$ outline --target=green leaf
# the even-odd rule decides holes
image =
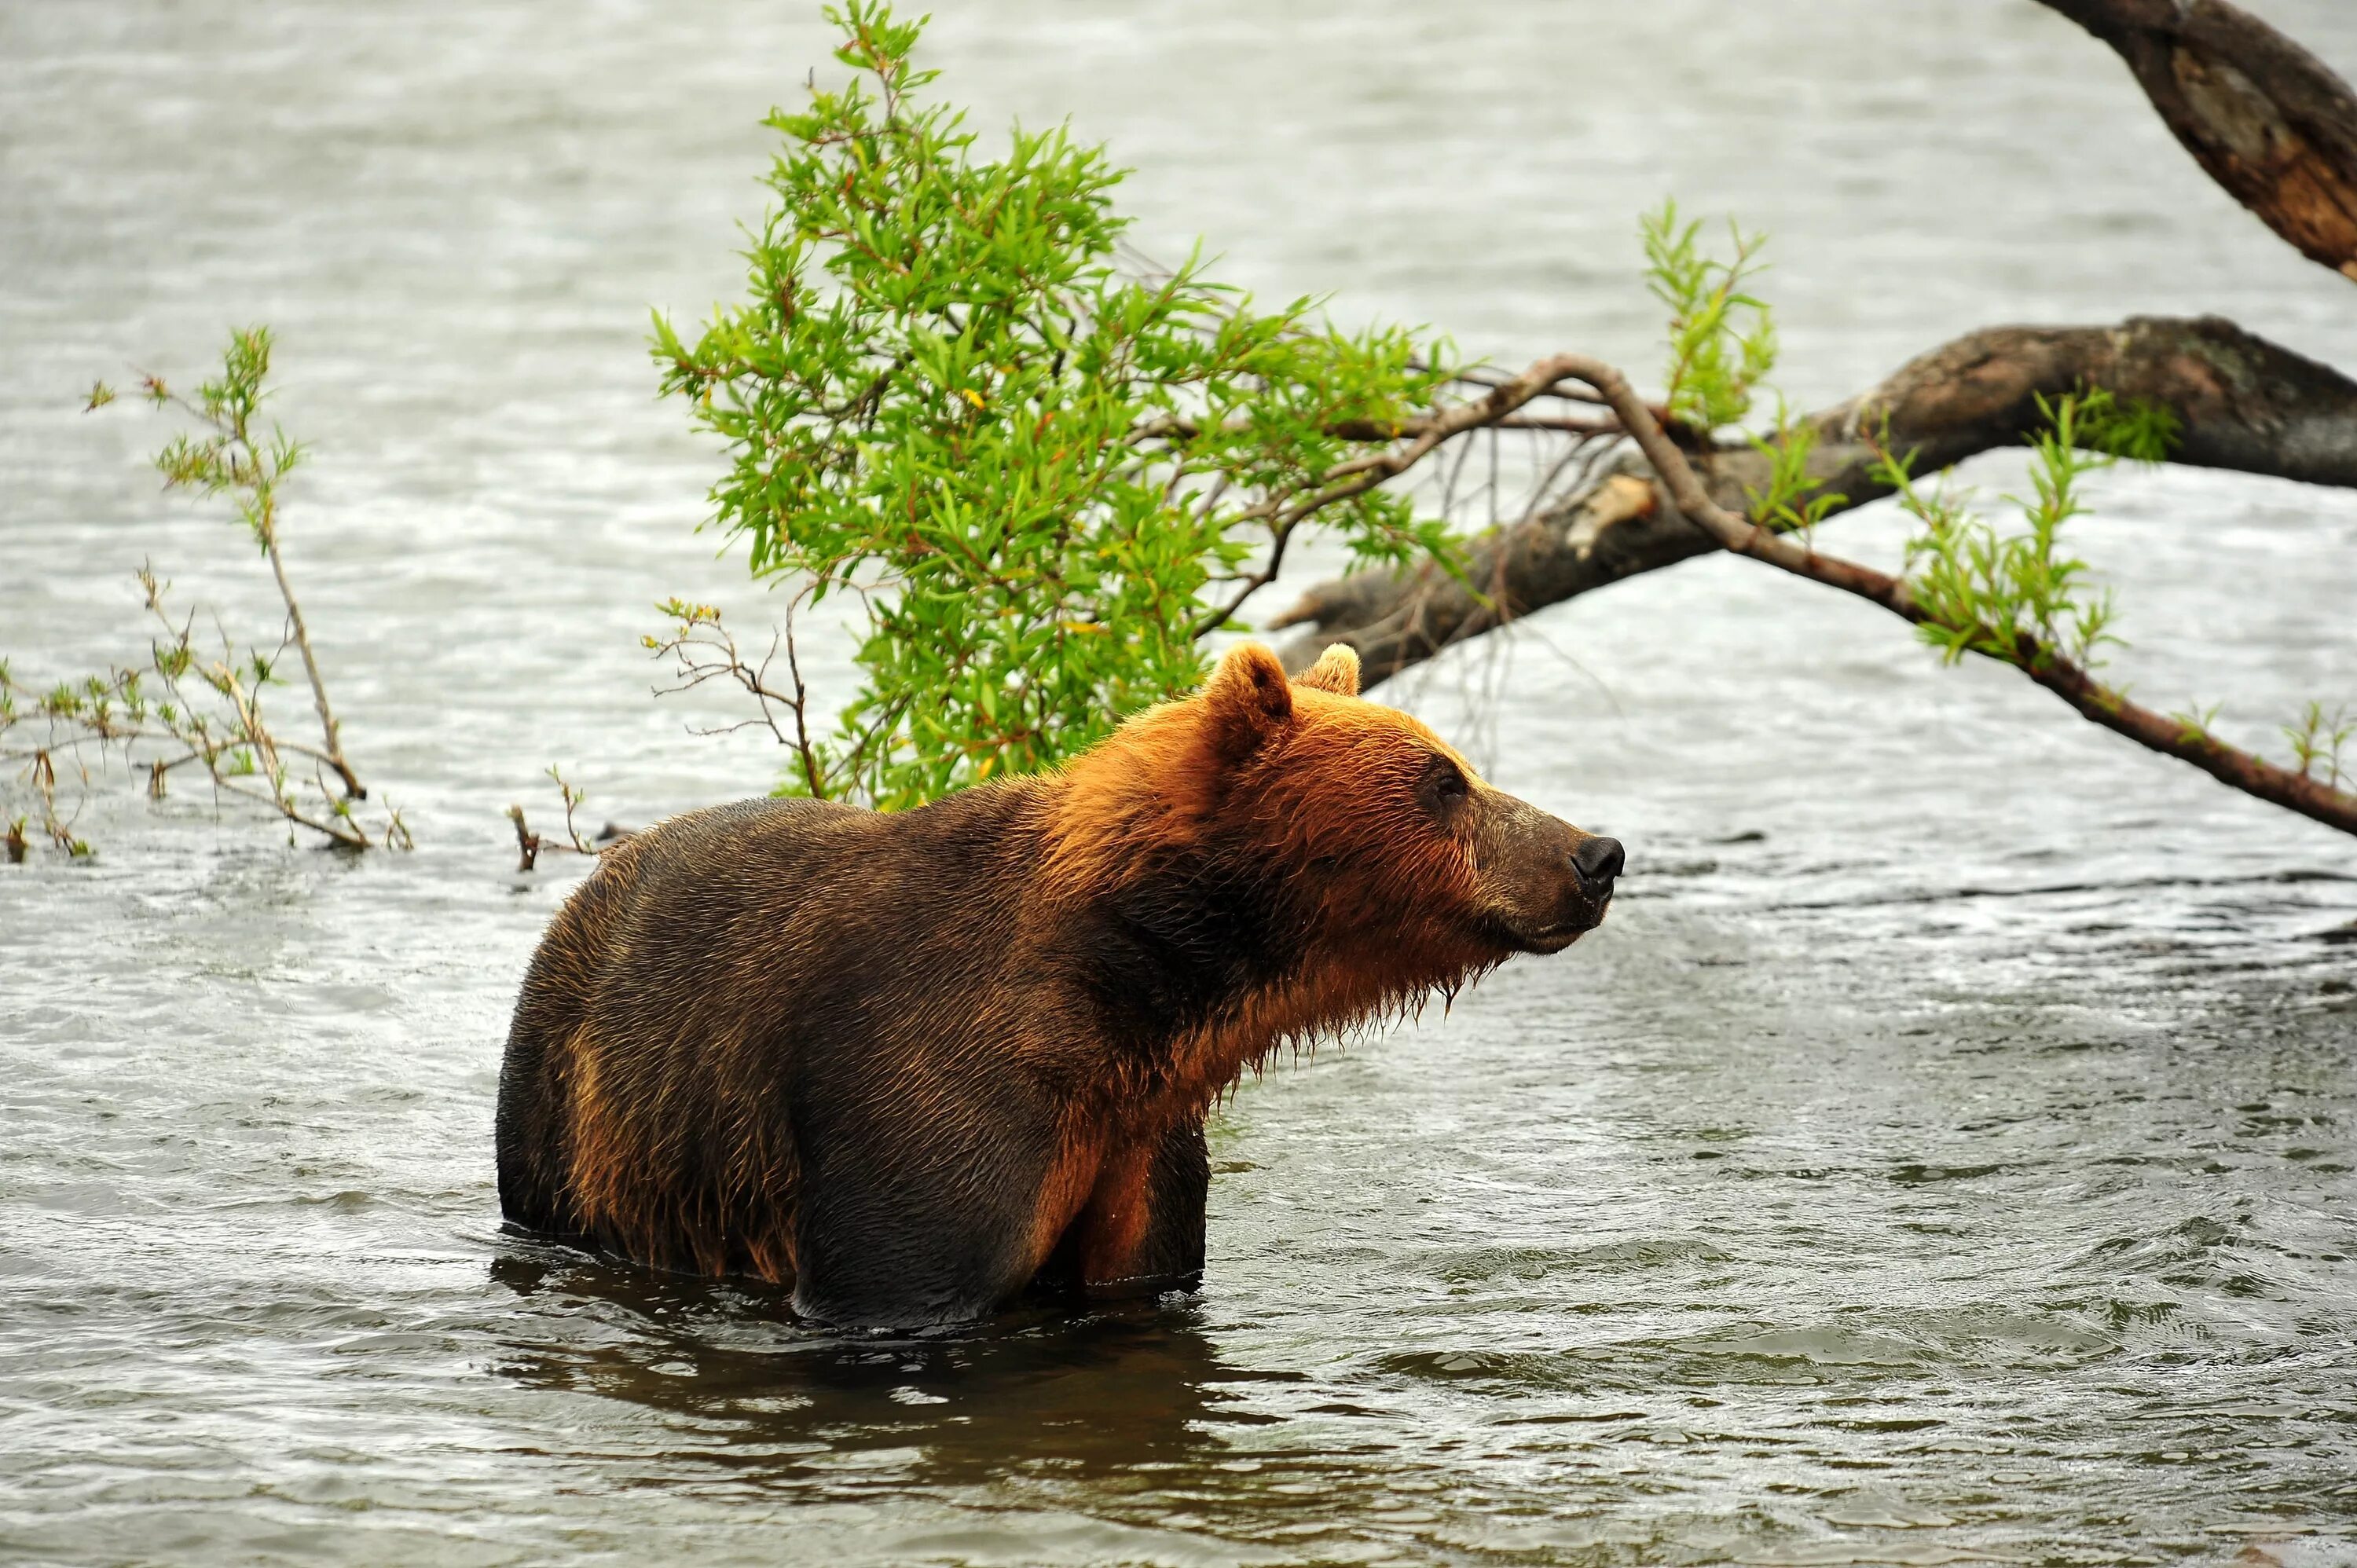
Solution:
[[[1337,331],[1308,299],[1271,312],[1205,275],[1200,253],[1164,275],[1125,271],[1114,194],[1126,173],[1062,129],[1013,133],[994,157],[953,108],[919,101],[920,27],[865,2],[833,10],[849,82],[814,87],[802,109],[768,118],[780,143],[766,180],[774,204],[747,232],[745,295],[693,334],[657,315],[649,343],[661,383],[726,450],[710,522],[744,542],[756,576],[791,581],[804,608],[848,604],[858,677],[823,746],[824,789],[888,807],[1071,755],[1122,717],[1200,679],[1197,635],[1225,601],[1213,581],[1271,546],[1269,517],[1316,495],[1326,473],[1357,449],[1334,426],[1394,424],[1430,406],[1448,382],[1448,346],[1394,328]],[[1378,490],[1337,503],[1317,520],[1364,560],[1447,559],[1448,530]]]

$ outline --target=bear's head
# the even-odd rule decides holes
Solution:
[[[1559,951],[1602,921],[1624,856],[1617,841],[1589,834],[1485,783],[1466,759],[1410,714],[1360,699],[1358,658],[1340,644],[1295,678],[1265,646],[1247,642],[1227,653],[1200,693],[1140,714],[1068,768],[1055,832],[1057,859],[1091,889],[1135,888],[1136,922],[1181,947],[1215,929],[1266,956],[1269,981],[1293,995],[1282,1034],[1340,1025],[1437,988],[1447,992],[1515,953]]]

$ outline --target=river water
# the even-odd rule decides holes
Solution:
[[[1562,958],[1513,963],[1453,1009],[1245,1084],[1215,1124],[1210,1279],[1192,1300],[888,1344],[811,1333],[757,1292],[657,1280],[500,1234],[489,1144],[498,1051],[520,969],[579,863],[516,874],[502,808],[551,815],[553,762],[625,822],[763,790],[780,758],[755,737],[697,738],[729,705],[650,696],[651,601],[683,592],[759,621],[765,602],[696,523],[716,460],[651,392],[646,307],[695,314],[736,287],[732,222],[758,211],[762,112],[824,62],[825,31],[802,5],[87,2],[0,9],[0,647],[26,678],[96,667],[144,647],[130,573],[144,559],[232,623],[268,624],[267,578],[219,515],[161,498],[141,461],[166,426],[135,408],[78,411],[93,376],[200,371],[235,322],[278,328],[283,418],[317,447],[288,500],[289,551],[361,769],[408,813],[418,851],[351,862],[109,779],[79,818],[95,859],[0,865],[0,1559],[70,1563],[2357,1563],[2357,946],[2321,938],[2357,917],[2352,844],[2094,732],[2000,671],[1942,671],[1879,613],[1725,559],[1617,585],[1388,693],[1480,749],[1499,782],[1631,846],[1614,920]],[[1507,362],[1572,346],[1652,366],[1657,326],[1634,276],[1633,215],[1664,196],[1771,231],[1791,396],[1822,403],[1974,325],[2212,310],[2338,364],[2357,364],[2357,295],[2240,214],[2169,142],[2109,54],[2026,0],[1328,5],[944,2],[928,48],[985,128],[1061,118],[1115,145],[1147,252],[1207,235],[1227,275],[1270,295],[1336,290],[1339,313],[1429,320]],[[2263,480],[2169,471],[2104,476],[2079,541],[2122,594],[2125,678],[2148,701],[2226,703],[2222,727],[2261,741],[2307,697],[2357,701],[2357,499]],[[2357,73],[2357,12],[2336,0],[2262,0],[2259,9]],[[1835,525],[1847,548],[1890,562],[1902,530],[1878,510]],[[1966,473],[1995,498],[2021,470],[1997,456]]]

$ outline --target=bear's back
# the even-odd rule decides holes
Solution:
[[[611,849],[553,921],[529,970],[509,1037],[498,1115],[500,1190],[508,1218],[537,1230],[593,1236],[659,1266],[780,1275],[778,1260],[691,1256],[681,1250],[713,1228],[643,1208],[651,1193],[709,1215],[787,1199],[797,1182],[793,1112],[798,1102],[840,1099],[843,1081],[890,1062],[892,1079],[921,1082],[929,1061],[955,1058],[1026,1030],[978,1005],[978,997],[1020,998],[1007,970],[1037,839],[1019,786],[966,791],[915,811],[886,815],[833,803],[764,798],[672,818]],[[734,1238],[766,1229],[762,1216],[741,1213],[720,1228]]]

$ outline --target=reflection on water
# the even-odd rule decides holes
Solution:
[[[352,865],[118,788],[84,815],[96,863],[0,865],[0,1560],[87,1563],[2249,1563],[2357,1562],[2357,865],[2347,843],[2113,742],[1996,671],[1940,671],[1882,618],[1728,560],[1703,562],[1605,591],[1388,694],[1490,748],[1499,784],[1631,846],[1614,919],[1560,960],[1512,963],[1449,1012],[1247,1083],[1215,1122],[1210,1277],[1184,1302],[1016,1315],[974,1332],[886,1342],[810,1332],[757,1290],[645,1276],[500,1231],[489,1149],[499,1047],[517,975],[577,866],[517,876],[500,811],[554,761],[628,822],[764,789],[776,764],[754,741],[688,738],[728,709],[651,703],[637,639],[673,592],[757,619],[765,605],[691,528],[713,461],[650,396],[642,312],[732,291],[731,220],[753,207],[762,112],[824,56],[813,6],[92,3],[0,9],[0,651],[33,678],[102,664],[135,638],[140,558],[231,615],[267,614],[269,592],[232,528],[154,497],[150,423],[78,413],[77,392],[128,358],[192,369],[233,319],[280,329],[287,421],[318,454],[288,499],[289,553],[358,761],[416,826],[419,853]],[[1632,216],[1667,193],[1770,230],[1793,397],[1830,401],[1944,335],[1993,321],[2214,309],[2335,363],[2357,364],[2350,292],[2231,209],[2165,135],[2111,58],[2027,0],[1764,6],[1565,0],[1485,7],[1029,5],[941,6],[939,59],[985,124],[1064,116],[1135,164],[1141,244],[1167,255],[1201,231],[1254,287],[1437,323],[1507,357],[1575,346],[1650,364],[1658,324],[1633,277]],[[2230,476],[2110,473],[2078,538],[2122,592],[2121,678],[2158,703],[2219,701],[2245,741],[2312,696],[2356,698],[2357,501]],[[2292,0],[2261,7],[2347,70],[2357,67],[2357,9]],[[1833,525],[1866,557],[1895,561],[1900,531],[1879,510]],[[2021,478],[2001,456],[1965,476],[1994,492]]]
[[[1223,1364],[1183,1297],[1111,1309],[1025,1308],[979,1328],[908,1337],[834,1337],[797,1324],[780,1292],[651,1275],[585,1259],[525,1253],[522,1242],[492,1261],[491,1279],[525,1300],[516,1326],[525,1335],[547,1319],[591,1318],[625,1326],[625,1338],[585,1342],[557,1324],[548,1340],[522,1339],[491,1369],[525,1386],[622,1400],[689,1422],[712,1443],[696,1455],[740,1482],[811,1483],[851,1466],[888,1465],[892,1486],[984,1487],[1016,1472],[1052,1472],[1072,1481],[1098,1482],[1127,1471],[1188,1467],[1224,1455],[1218,1427],[1265,1423],[1224,1387],[1250,1380],[1295,1380],[1281,1373],[1254,1374]]]

